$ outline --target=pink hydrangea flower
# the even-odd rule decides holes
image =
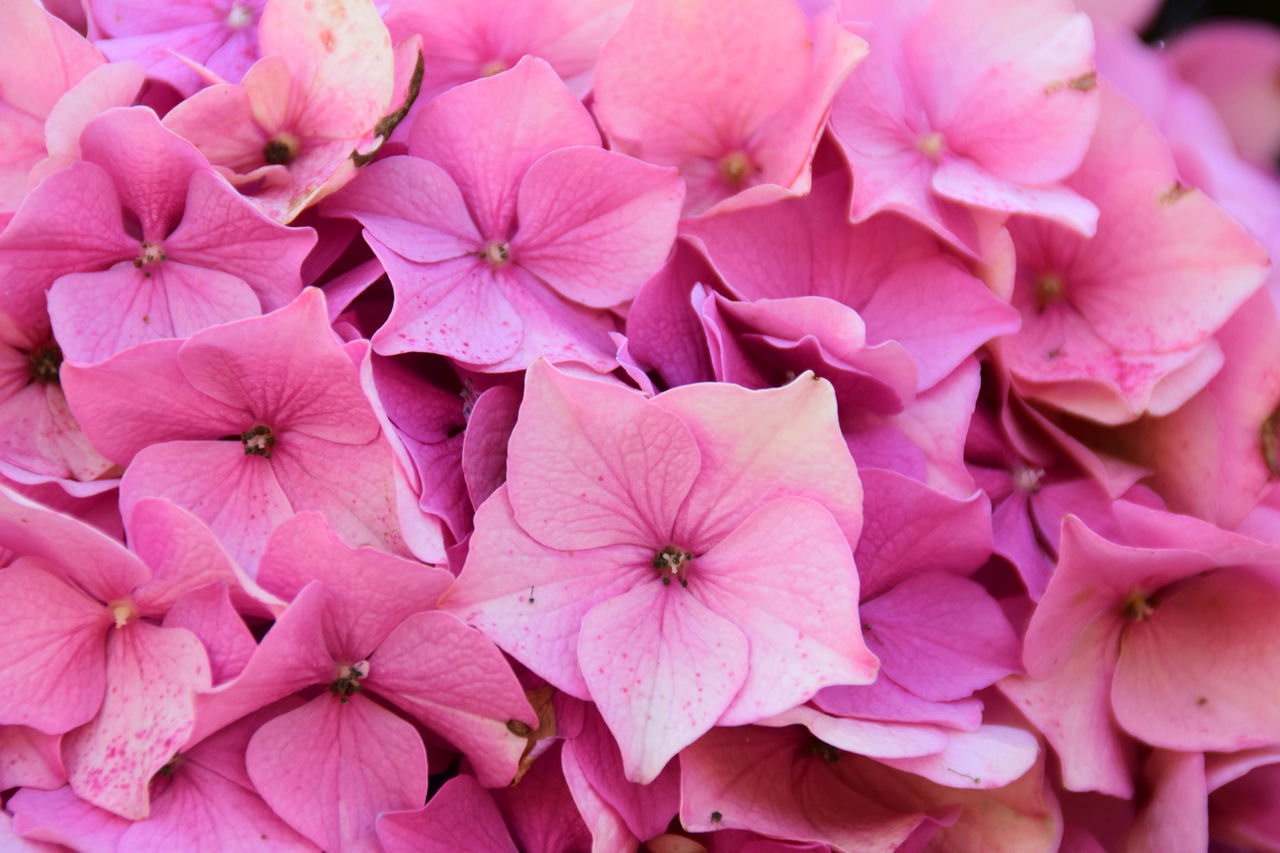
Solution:
[[[647,400],[634,392],[592,380],[574,380],[539,362],[531,367],[508,461],[508,483],[480,507],[466,567],[444,603],[554,685],[579,698],[593,700],[619,743],[628,780],[652,781],[674,754],[715,724],[742,724],[792,707],[826,684],[868,683],[877,666],[856,629],[857,578],[850,547],[861,525],[859,478],[836,427],[831,386],[806,374],[784,389],[756,393],[728,386],[690,385]]]

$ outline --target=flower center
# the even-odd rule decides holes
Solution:
[[[492,77],[507,70],[508,66],[502,60],[494,60],[487,63],[482,67],[481,72],[482,77]]]
[[[126,599],[113,602],[108,605],[114,621],[115,628],[123,628],[137,617],[137,612],[131,600]]]
[[[493,241],[488,244],[484,251],[484,255],[491,265],[495,267],[501,267],[510,261],[510,246],[505,242]]]
[[[689,561],[694,557],[691,553],[672,545],[668,545],[656,553],[652,563],[653,568],[658,571],[664,585],[669,585],[673,576],[678,578],[682,587],[687,587],[686,573]]]
[[[63,357],[60,347],[55,344],[34,350],[29,353],[29,369],[32,380],[43,385],[59,382],[59,372]]]
[[[1036,280],[1034,287],[1036,300],[1041,310],[1061,299],[1064,292],[1064,281],[1057,273],[1045,273]]]
[[[1146,621],[1154,612],[1155,606],[1150,597],[1140,590],[1135,590],[1126,600],[1123,611],[1126,619],[1135,622]]]
[[[935,131],[922,136],[917,140],[916,147],[924,154],[931,159],[935,159],[940,156],[945,146],[945,138],[941,132]]]
[[[226,25],[233,30],[243,29],[252,23],[252,10],[245,6],[239,3],[234,3],[228,12],[226,19]]]
[[[140,246],[140,255],[134,259],[133,263],[136,268],[140,268],[146,265],[154,264],[167,259],[167,256],[160,245],[143,241]]]
[[[362,690],[360,680],[368,676],[370,667],[367,659],[350,665],[340,665],[334,678],[329,687],[329,692],[334,696],[339,698],[342,704],[346,704],[351,696]]]
[[[270,459],[276,440],[270,428],[263,425],[258,425],[244,432],[240,436],[244,449],[245,455],[258,455]]]
[[[268,164],[283,165],[290,163],[297,157],[300,151],[300,143],[296,137],[285,131],[281,131],[264,145],[263,157]]]
[[[719,165],[720,171],[727,183],[736,188],[742,185],[752,170],[752,164],[746,153],[741,151],[735,151],[721,158]]]
[[[1014,484],[1017,489],[1035,494],[1041,489],[1041,481],[1044,475],[1044,469],[1022,466],[1011,471]]]

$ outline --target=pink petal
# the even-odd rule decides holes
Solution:
[[[462,467],[472,505],[478,507],[506,481],[507,444],[517,420],[521,395],[514,390],[503,386],[497,386],[486,390],[477,398],[468,420],[462,452]]]
[[[938,753],[917,757],[881,759],[886,765],[921,776],[942,786],[978,790],[988,790],[1008,785],[1030,771],[1041,751],[1035,735],[1025,729],[994,725],[985,725],[975,732],[954,732],[948,734],[946,748]]]
[[[240,443],[233,441],[175,441],[150,446],[136,456],[121,484],[121,507],[124,514],[129,515],[135,503],[146,497],[160,497],[170,500],[207,524],[227,550],[246,571],[254,572],[270,532],[294,512],[288,497],[282,490],[270,462],[258,456],[246,456]]]
[[[369,848],[375,833],[374,821],[380,812],[414,808],[425,800],[427,791],[427,760],[421,738],[412,725],[357,693],[345,701],[325,694],[264,724],[252,737],[245,757],[249,775],[269,806],[303,835],[332,853]]]
[[[45,734],[25,726],[0,726],[0,753],[4,756],[0,763],[0,783],[7,788],[30,787],[51,790],[66,784],[66,774],[60,754],[61,736]]]
[[[5,487],[0,487],[0,539],[7,550],[40,558],[45,561],[41,568],[77,585],[99,601],[107,602],[125,596],[148,579],[151,573],[135,555],[124,549],[118,541],[67,513],[53,511]]]
[[[852,626],[857,624],[857,574],[847,541],[826,509],[804,498],[786,497],[773,500],[743,520],[742,524],[707,552],[690,561],[689,591],[711,610],[726,619],[744,633],[750,646],[746,681],[718,722],[723,725],[741,725],[776,714],[808,700],[820,687],[837,684],[866,684],[875,679],[879,664]]]
[[[588,113],[543,60],[526,56],[512,71],[460,86],[440,96],[423,108],[409,134],[409,153],[446,167],[461,191],[481,235],[488,240],[508,240],[517,202],[517,192],[527,170],[537,158],[552,150],[573,145],[599,145],[599,134]],[[490,138],[504,141],[499,145],[474,146],[473,139],[479,125]]]
[[[958,203],[1014,214],[1030,215],[1046,219],[1071,229],[1085,236],[1092,236],[1096,231],[1098,209],[1092,202],[1068,188],[1060,186],[1028,187],[997,177],[971,161],[960,158],[947,158],[940,162],[931,180],[931,188],[940,195]]]
[[[187,741],[194,729],[195,707],[194,692],[210,686],[209,662],[201,642],[185,629],[158,627],[140,620],[111,632],[107,642],[107,693],[97,719],[65,736],[64,749],[70,784],[77,794],[97,806],[134,820],[145,818],[149,812],[148,782]]]
[[[102,660],[106,632],[111,623],[111,613],[102,605],[54,575],[37,567],[41,561],[28,558],[10,564],[0,574],[0,586],[6,606],[6,625],[0,698],[0,720],[5,724],[27,725],[50,734],[65,732],[92,719],[102,704],[105,688]]]
[[[265,6],[258,28],[262,55],[284,57],[301,103],[299,113],[291,117],[298,128],[312,135],[335,139],[354,139],[364,136],[390,108],[394,86],[392,46],[390,36],[371,3],[343,2],[320,7],[307,6],[304,0],[277,0]]]
[[[583,615],[596,605],[653,577],[653,549],[624,545],[570,552],[546,548],[527,535],[517,524],[505,488],[501,488],[478,509],[467,561],[457,583],[444,595],[440,606],[472,625],[556,687],[584,700],[590,696],[577,660],[578,636]]]
[[[626,779],[643,785],[652,782],[675,754],[709,730],[729,706],[748,676],[748,641],[735,625],[705,607],[680,587],[661,585],[655,578],[592,608],[583,618],[577,653],[590,693],[620,747]]]
[[[408,617],[395,628],[370,659],[370,673],[364,684],[458,746],[467,756],[480,782],[489,786],[510,785],[527,742],[512,730],[517,722],[536,730],[539,721],[509,665],[493,642],[445,612],[424,612]]]
[[[801,705],[781,714],[761,720],[758,724],[774,728],[797,724],[803,725],[822,741],[843,751],[876,758],[880,760],[934,755],[944,750],[952,734],[936,726],[913,723],[891,723],[844,717],[834,717],[820,712],[810,705]]]
[[[703,335],[701,323],[691,304],[690,293],[697,282],[714,282],[715,275],[703,258],[681,239],[676,244],[671,258],[639,291],[627,317],[627,336],[630,352],[641,366],[654,370],[672,387],[713,378],[712,368]]]
[[[323,204],[325,216],[355,217],[381,245],[408,261],[419,263],[432,263],[484,251],[484,240],[477,230],[460,192],[449,173],[434,163],[414,157],[397,156],[376,162],[363,169],[355,180]]]
[[[1246,570],[1226,569],[1187,580],[1154,599],[1155,610],[1149,619],[1125,625],[1111,693],[1117,721],[1129,733],[1150,744],[1192,752],[1209,750],[1227,752],[1274,743],[1280,736],[1280,713],[1258,690],[1258,685],[1272,682],[1280,665],[1280,650],[1269,639],[1280,594],[1270,580]]]
[[[1159,851],[1194,851],[1210,849],[1209,824],[1204,756],[1159,750],[1150,755],[1142,777],[1149,798],[1137,816],[1125,842],[1126,853],[1155,853]]]
[[[383,813],[376,821],[377,836],[386,853],[450,853],[462,849],[482,853],[518,853],[492,798],[473,777],[461,775],[447,781],[424,808],[413,811]]]
[[[116,353],[143,342],[165,338],[185,338],[209,326],[259,314],[261,310],[257,296],[243,280],[225,273],[190,266],[175,260],[162,261],[154,271],[141,269],[126,260],[105,271],[65,275],[59,278],[49,292],[49,312],[56,336],[68,360],[91,363],[103,361]]]
[[[474,257],[465,256],[429,265],[412,263],[402,259],[370,235],[365,238],[385,268],[396,292],[396,301],[386,323],[371,337],[376,351],[381,355],[392,355],[408,352],[431,352],[454,358],[467,364],[485,365],[502,363],[518,352],[523,329],[522,318],[488,263]]]
[[[703,461],[678,517],[673,537],[684,547],[696,553],[706,550],[736,527],[745,515],[775,497],[790,495],[809,498],[823,505],[834,517],[850,543],[856,542],[861,526],[861,488],[856,468],[838,426],[834,394],[831,384],[808,374],[781,388],[754,392],[724,384],[683,386],[653,398],[656,405],[678,416],[692,432]]]
[[[544,545],[565,550],[629,544],[660,549],[670,542],[675,515],[699,471],[699,452],[689,432],[677,417],[656,407],[633,391],[592,380],[573,379],[539,361],[529,369],[520,415],[509,445],[508,471],[510,500],[520,527]]]
[[[870,685],[829,687],[821,690],[813,697],[812,704],[826,713],[866,720],[880,720],[889,722],[926,723],[959,730],[976,730],[982,719],[982,704],[978,699],[972,698],[943,703],[927,701],[906,690],[887,677],[881,677]]]
[[[120,836],[130,826],[130,822],[90,804],[75,795],[68,785],[52,791],[44,791],[28,788],[16,792],[6,805],[14,813],[13,828],[25,838],[66,846],[85,853],[117,853]],[[68,847],[58,846],[52,850],[62,853]],[[48,847],[36,846],[35,850],[43,853]]]
[[[540,158],[529,168],[520,187],[516,213],[520,226],[511,243],[512,260],[551,286],[558,294],[592,308],[613,307],[634,298],[639,288],[665,261],[674,240],[685,186],[673,169],[661,169],[600,148],[586,146],[556,150]]]
[[[943,701],[963,698],[1020,669],[1020,643],[997,601],[978,583],[944,572],[927,572],[905,580],[860,608],[868,647],[881,658],[882,672],[900,685],[928,700]]]
[[[221,583],[213,583],[185,593],[176,600],[162,622],[164,628],[183,628],[197,637],[205,648],[210,662],[211,684],[216,685],[226,682],[240,673],[257,648],[255,639],[230,602],[226,586]]]
[[[262,586],[290,600],[312,581],[320,581],[327,589],[328,600],[324,631],[330,652],[336,657],[350,657],[352,662],[367,658],[405,618],[418,611],[431,608],[454,578],[445,570],[431,567],[371,548],[352,549],[341,542],[319,514],[308,512],[297,515],[280,525],[270,538],[258,574]]]

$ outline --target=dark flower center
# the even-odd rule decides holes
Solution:
[[[329,686],[329,692],[334,696],[339,698],[342,704],[346,704],[351,696],[362,690],[359,680],[369,675],[369,662],[361,661],[354,664],[340,666],[336,676]]]
[[[672,545],[668,545],[656,553],[652,563],[653,568],[658,571],[664,585],[669,585],[673,577],[678,578],[682,587],[687,587],[686,573],[689,561],[694,557],[691,553]]]
[[[56,344],[34,350],[29,353],[29,367],[32,380],[43,385],[59,382],[59,372],[63,357],[60,348]]]
[[[268,164],[283,165],[290,163],[297,157],[300,151],[299,141],[293,135],[286,132],[280,132],[265,144],[263,154],[265,160]]]
[[[1123,610],[1125,618],[1131,621],[1138,622],[1145,621],[1154,613],[1155,605],[1150,596],[1139,590],[1135,590],[1126,600]]]
[[[245,455],[259,455],[267,459],[271,458],[273,448],[276,440],[270,428],[263,425],[258,425],[244,432],[240,436],[244,449]]]

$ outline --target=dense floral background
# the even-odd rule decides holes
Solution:
[[[1110,0],[272,0],[0,0],[0,851],[709,852],[1280,850],[1280,272],[1280,27],[1267,4]]]

